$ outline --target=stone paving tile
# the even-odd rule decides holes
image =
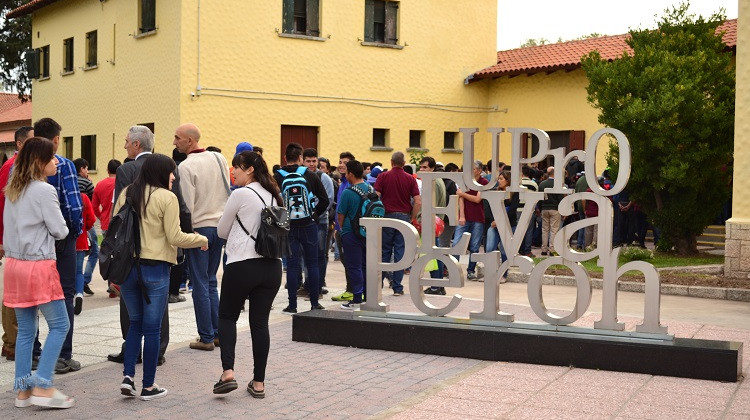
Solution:
[[[291,321],[287,318],[271,326],[272,343],[267,373],[267,399],[255,400],[243,390],[251,377],[252,356],[249,334],[246,330],[238,332],[236,375],[241,388],[223,398],[215,398],[210,389],[221,372],[220,351],[200,352],[182,346],[167,352],[168,363],[157,369],[157,383],[170,389],[167,398],[147,402],[123,398],[119,392],[122,364],[100,363],[73,374],[56,376],[56,383],[62,390],[77,398],[76,409],[56,414],[35,409],[20,411],[12,407],[13,393],[9,389],[0,402],[3,418],[20,418],[32,413],[39,418],[83,417],[106,406],[106,418],[130,417],[168,418],[188,411],[193,418],[233,415],[228,417],[292,418],[319,417],[325,412],[331,418],[365,418],[388,409],[482,362],[474,360],[405,353],[373,352],[367,350],[291,342]],[[136,366],[136,386],[140,389],[141,365]],[[386,376],[374,372],[386,368],[390,370]],[[441,372],[447,365],[452,374]]]
[[[728,412],[723,418],[725,420],[750,420],[750,414],[745,414],[732,412]]]
[[[729,412],[746,415],[750,415],[750,392],[741,389],[736,393],[733,401],[729,408]]]
[[[517,407],[513,405],[481,401],[471,401],[462,399],[450,398],[442,398],[432,397],[412,407],[417,410],[429,410],[447,414],[450,418],[454,415],[463,415],[476,417],[493,418],[501,418]]]
[[[713,419],[720,419],[723,414],[723,411],[704,410],[700,410],[688,408],[676,407],[668,405],[651,405],[643,404],[638,401],[630,401],[617,415],[626,418],[641,418],[657,420],[671,420],[678,419],[683,420],[694,419],[698,420]]]
[[[525,406],[516,408],[516,409],[508,414],[507,418],[512,419],[532,419],[536,420],[540,419],[559,420],[597,420],[610,418],[609,416],[572,410],[563,410],[544,407],[531,406],[525,405]]]

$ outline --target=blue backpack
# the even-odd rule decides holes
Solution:
[[[360,226],[360,219],[363,217],[384,218],[385,214],[385,208],[380,198],[371,185],[367,185],[367,191],[365,192],[361,191],[353,186],[347,188],[357,193],[360,197],[360,204],[356,215],[352,222],[352,229],[356,236],[360,238],[366,238],[366,229],[362,226]]]
[[[297,220],[311,218],[313,213],[312,198],[312,194],[309,190],[308,184],[303,174],[308,170],[306,166],[299,166],[295,172],[290,173],[281,169],[276,171],[283,177],[281,185],[281,194],[289,215],[289,220]]]

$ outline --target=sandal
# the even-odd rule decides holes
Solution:
[[[259,398],[260,399],[265,398],[265,392],[264,390],[258,391],[253,388],[254,381],[251,381],[248,385],[247,387],[247,391],[255,398]]]
[[[31,404],[37,406],[53,408],[69,408],[73,406],[75,402],[74,398],[68,396],[64,394],[58,390],[55,390],[52,397],[46,397],[36,396],[32,395],[29,399]]]
[[[24,408],[28,407],[32,405],[30,397],[29,398],[23,399],[16,398],[15,400],[15,404],[14,404],[16,408]]]
[[[227,381],[223,381],[220,379],[213,387],[213,394],[225,394],[235,390],[239,387],[235,379],[232,379]]]

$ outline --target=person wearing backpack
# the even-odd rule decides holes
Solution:
[[[290,253],[287,259],[287,284],[289,304],[282,312],[287,313],[297,313],[297,290],[301,273],[300,258],[304,257],[305,265],[308,271],[308,287],[312,309],[324,309],[318,302],[320,288],[319,284],[320,274],[318,266],[318,233],[317,222],[329,206],[329,198],[319,177],[302,165],[302,159],[303,147],[297,143],[288,143],[285,152],[285,159],[287,164],[275,172],[274,177],[280,188],[282,198],[289,214],[290,222],[289,242],[290,248]],[[315,206],[311,205],[313,196],[318,200]]]
[[[346,273],[351,281],[353,299],[342,304],[341,308],[349,310],[358,309],[363,300],[363,296],[366,268],[366,245],[365,238],[357,234],[354,229],[357,220],[362,216],[362,195],[374,191],[373,187],[363,180],[363,174],[364,170],[362,164],[356,160],[351,160],[346,163],[346,178],[351,186],[342,192],[337,209],[338,222],[341,227],[341,234],[343,246],[346,250],[346,258],[344,262]]]
[[[250,322],[254,368],[253,380],[247,385],[247,390],[253,397],[261,398],[265,397],[264,386],[265,373],[270,345],[268,322],[272,304],[281,284],[282,268],[280,259],[265,257],[257,252],[256,243],[261,223],[261,213],[267,206],[284,204],[275,180],[270,174],[263,158],[255,152],[245,151],[234,156],[232,163],[236,188],[231,194],[218,225],[218,235],[226,240],[227,263],[222,281],[219,308],[219,335],[222,367],[223,373],[213,389],[214,394],[224,394],[237,389],[234,368],[235,361],[236,325],[245,301],[249,300],[248,310]]]
[[[167,390],[154,383],[159,353],[160,328],[167,303],[170,265],[176,264],[177,247],[208,249],[208,238],[197,233],[183,233],[180,228],[179,204],[176,195],[170,191],[175,178],[173,172],[176,165],[170,157],[160,154],[152,154],[146,158],[135,181],[122,192],[114,207],[115,215],[128,202],[139,216],[140,249],[139,262],[131,270],[121,286],[121,294],[127,308],[130,324],[125,346],[123,380],[120,388],[123,396],[137,396],[134,381],[136,359],[141,352],[141,342],[143,338],[143,377],[140,398],[145,401],[166,396]]]
[[[52,142],[44,138],[35,137],[26,141],[15,160],[13,171],[5,191],[6,197],[3,218],[4,222],[3,243],[6,259],[4,270],[4,288],[3,305],[14,309],[18,323],[18,330],[15,351],[15,376],[14,389],[17,393],[14,405],[19,408],[35,405],[68,408],[74,404],[74,400],[53,387],[53,376],[58,357],[70,326],[62,287],[56,265],[55,241],[67,238],[69,231],[61,211],[55,188],[47,183],[47,177],[55,174],[57,162]],[[32,350],[37,332],[38,312],[43,315],[48,325],[49,330],[36,372],[32,373]]]

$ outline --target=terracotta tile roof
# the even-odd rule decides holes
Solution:
[[[18,95],[14,93],[0,93],[0,114],[12,108],[20,106],[22,102],[18,97]]]
[[[468,78],[469,82],[483,79],[534,73],[576,69],[581,66],[581,57],[596,49],[604,59],[613,60],[621,56],[623,52],[632,53],[632,49],[626,44],[627,34],[621,34],[566,42],[501,51],[497,53],[497,64],[479,71]],[[736,49],[737,37],[737,18],[724,22],[716,31],[725,31],[723,40],[731,50]]]
[[[26,122],[27,126],[30,122],[32,117],[32,104],[30,100],[24,103],[12,108],[0,112],[0,124],[6,123],[17,122]]]
[[[33,12],[41,8],[59,1],[60,0],[32,0],[27,3],[17,8],[12,10],[6,14],[6,18],[14,18],[24,16]]]

